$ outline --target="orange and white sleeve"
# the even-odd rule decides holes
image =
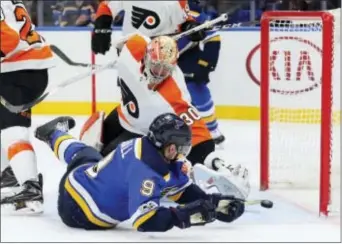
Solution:
[[[169,104],[172,108],[175,114],[176,114],[185,121],[185,123],[191,127],[192,133],[192,147],[200,143],[211,139],[210,133],[206,126],[205,121],[201,117],[198,112],[185,97],[182,91],[173,77],[169,77],[168,80],[164,81],[158,88],[158,92]]]
[[[146,49],[147,46],[150,41],[150,39],[149,38],[139,34],[134,34],[126,41],[125,45],[128,50],[137,62],[140,62],[144,57]]]
[[[118,13],[122,10],[124,9],[123,6],[123,1],[101,1],[99,5],[97,10],[96,17],[97,18],[103,15],[108,15],[113,17],[114,19]]]
[[[20,41],[20,39],[19,32],[12,28],[10,26],[6,21],[5,15],[3,11],[0,6],[0,15],[1,13],[0,20],[0,49],[2,54],[5,55],[15,50],[18,45]]]

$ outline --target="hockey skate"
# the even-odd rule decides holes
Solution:
[[[43,181],[42,174],[38,174],[38,181],[34,180],[29,180],[24,183],[21,187],[21,191],[14,195],[1,199],[1,211],[7,213],[39,213],[43,212]]]
[[[217,128],[216,130],[211,132],[212,137],[214,142],[217,147],[222,148],[223,148],[223,145],[225,141],[225,137]]]
[[[222,145],[222,144],[225,140],[225,136],[223,135],[221,135],[213,139],[215,144],[215,145],[219,146]]]
[[[1,200],[6,197],[12,196],[19,192],[21,189],[21,188],[15,176],[11,167],[10,166],[6,168],[5,168],[3,172],[1,174]]]
[[[36,138],[49,144],[50,139],[52,134],[57,130],[64,131],[62,132],[67,132],[75,126],[75,120],[71,117],[67,116],[63,116],[57,118],[38,127],[35,131],[35,136]]]

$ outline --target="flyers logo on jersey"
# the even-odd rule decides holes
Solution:
[[[132,17],[131,19],[133,27],[134,27],[137,29],[139,29],[142,24],[146,29],[153,29],[157,27],[160,23],[160,17],[154,12],[150,10],[145,9],[134,6],[133,5],[132,13]]]

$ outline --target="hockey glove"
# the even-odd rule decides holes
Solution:
[[[111,26],[113,20],[112,16],[106,15],[102,15],[95,20],[94,28],[92,38],[92,51],[96,54],[101,53],[99,54],[104,54],[108,51],[109,51],[111,44],[111,35],[112,31]]]
[[[235,199],[234,201],[234,196],[227,196],[219,194],[210,194],[209,197],[210,201],[216,206],[216,211],[217,217],[215,218],[223,222],[231,222],[237,219],[244,213],[245,209],[245,205],[243,201]]]
[[[202,41],[206,36],[205,29],[203,29],[190,35],[188,37],[191,41],[196,42]],[[202,24],[199,23],[194,21],[187,21],[181,25],[181,32],[184,32],[196,27]]]
[[[174,219],[174,225],[182,229],[197,225],[204,225],[207,223],[213,222],[216,218],[215,206],[209,201],[202,199],[193,202],[185,205],[181,205],[176,208],[169,208],[172,210],[172,214]]]

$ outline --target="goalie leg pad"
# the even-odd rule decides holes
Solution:
[[[223,159],[224,157],[222,152],[214,151],[208,155],[204,161],[204,164],[207,168],[207,174],[211,174],[213,176],[217,175],[212,180],[217,181],[211,184],[216,185],[220,192],[225,194],[231,194],[237,197],[245,199],[247,198],[250,192],[250,187],[248,169],[240,164],[233,164]],[[204,168],[201,167],[196,169],[202,172]],[[196,179],[196,170],[194,168],[195,175]],[[208,176],[207,180],[211,178]],[[221,192],[224,189],[225,192]]]
[[[81,141],[87,145],[92,147],[99,151],[101,151],[103,146],[103,139],[102,141],[103,135],[103,124],[105,117],[105,113],[102,111],[98,111],[90,116],[83,126],[81,130],[80,137],[80,141]]]

